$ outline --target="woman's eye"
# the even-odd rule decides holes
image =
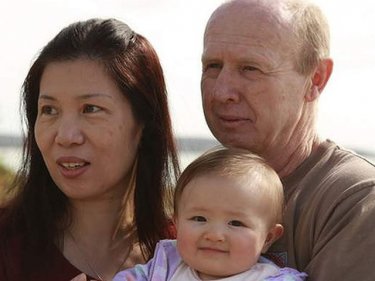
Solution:
[[[191,218],[192,221],[201,222],[205,222],[206,220],[206,218],[202,216],[195,216]]]
[[[241,221],[235,220],[233,220],[229,222],[229,225],[237,227],[245,226],[244,225]]]
[[[101,110],[101,108],[97,106],[88,104],[89,105],[85,105],[83,109],[83,113],[95,113]]]
[[[47,115],[55,115],[57,114],[57,110],[53,107],[48,105],[43,105],[45,106],[41,106],[40,110],[40,114]]]

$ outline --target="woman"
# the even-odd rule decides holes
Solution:
[[[145,38],[131,30],[126,24],[114,19],[92,19],[87,21],[75,23],[63,29],[41,52],[33,64],[24,82],[23,89],[23,107],[27,132],[25,141],[23,163],[14,185],[12,200],[6,204],[0,218],[0,280],[69,280],[81,272],[96,280],[110,280],[117,271],[148,259],[152,254],[157,241],[172,235],[169,225],[168,210],[172,185],[179,173],[179,169],[168,109],[165,83],[158,58],[153,48]]]

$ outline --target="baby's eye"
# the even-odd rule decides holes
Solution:
[[[195,216],[190,219],[193,221],[199,222],[203,222],[207,221],[205,217],[201,216]]]
[[[89,104],[85,105],[84,104],[83,113],[95,113],[101,110],[101,108],[97,106]]]
[[[229,226],[230,225],[237,227],[245,226],[241,221],[235,220],[233,220],[229,222]]]
[[[57,114],[57,110],[52,106],[46,105],[42,106],[41,106],[40,110],[40,114],[47,115],[55,115]]]

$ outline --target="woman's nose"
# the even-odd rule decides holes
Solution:
[[[55,141],[59,145],[67,147],[73,145],[78,145],[83,143],[85,138],[83,133],[82,126],[81,122],[80,122],[79,118],[72,116],[62,116],[57,124],[57,130],[56,134]]]

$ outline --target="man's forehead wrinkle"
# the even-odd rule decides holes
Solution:
[[[228,33],[210,32],[210,33],[205,39],[206,42],[225,43],[232,43],[237,45],[239,44],[244,45],[248,45],[250,41],[250,43],[256,45],[265,45],[262,41],[253,37],[245,35],[239,34]]]
[[[271,45],[288,45],[288,47],[291,47],[292,42],[285,40],[286,36],[291,34],[283,30],[270,30],[266,28],[260,29],[256,32],[249,32],[249,34],[239,31],[237,33],[228,31],[221,31],[218,29],[213,28],[208,32],[204,38],[204,44],[207,45],[211,43],[218,44],[224,44],[233,45],[231,44],[247,47],[258,47],[267,48]]]
[[[228,33],[218,32],[211,32],[205,36],[205,43],[210,43],[210,42],[227,44],[231,44],[247,46],[250,44],[255,46],[266,47],[266,46],[268,42],[264,42],[263,38],[258,38],[254,36],[239,34]],[[271,33],[266,35],[270,39],[279,40],[277,41],[282,40],[283,36],[284,35],[277,32],[271,34]]]

